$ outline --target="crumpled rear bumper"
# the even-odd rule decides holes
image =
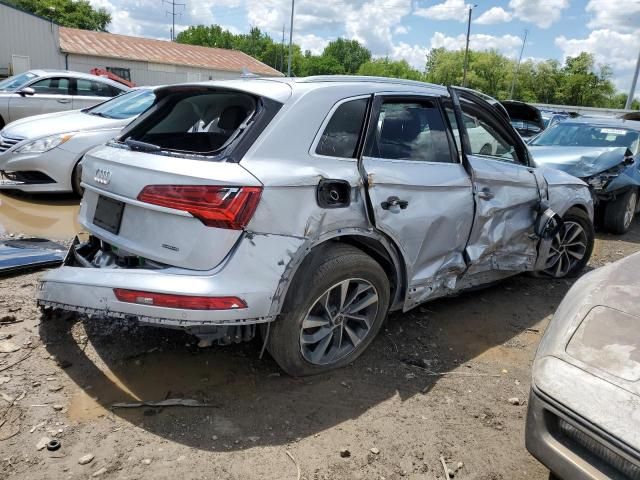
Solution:
[[[39,305],[106,317],[131,318],[143,323],[174,328],[185,328],[209,326],[238,325],[273,321],[278,312],[272,312],[272,304],[281,279],[292,254],[302,244],[302,239],[273,235],[256,235],[250,239],[244,238],[222,263],[212,271],[204,272],[173,268],[155,269],[131,268],[95,268],[83,266],[69,266],[75,263],[70,254],[62,267],[47,272],[40,281],[36,297]],[[115,288],[167,294],[194,296],[236,296],[245,301],[248,307],[224,310],[198,310],[163,307],[118,301],[114,292]]]

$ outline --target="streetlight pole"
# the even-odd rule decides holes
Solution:
[[[294,16],[295,0],[292,0],[291,7],[291,13],[289,43],[288,67],[287,72],[287,77],[291,77],[292,52],[292,38],[293,32]]]
[[[631,86],[629,95],[626,102],[625,107],[626,110],[631,109],[634,96],[635,92],[636,85],[640,68],[640,54],[639,54],[634,75]]]
[[[464,87],[466,86],[466,82],[468,63],[468,52],[469,48],[470,32],[471,20],[473,8],[478,6],[474,4],[473,6],[469,7],[467,28],[466,43],[464,59],[464,65],[462,85]]]
[[[510,99],[513,99],[514,92],[516,81],[517,76],[519,72],[519,69],[523,53],[526,43],[527,36],[529,31],[525,29],[524,34],[521,50],[513,76],[511,85],[510,94]]]

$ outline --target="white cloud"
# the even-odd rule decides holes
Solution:
[[[395,35],[401,35],[409,33],[410,29],[408,26],[400,25],[399,25],[394,28],[393,33]]]
[[[532,23],[543,29],[547,28],[560,19],[562,14],[562,10],[568,8],[569,4],[569,0],[545,0],[541,1],[527,0],[510,0],[509,6],[513,11],[513,15],[517,18],[523,21]]]
[[[510,57],[515,57],[522,43],[521,38],[513,35],[507,35],[497,36],[482,34],[472,34],[470,37],[470,49],[475,50],[482,50],[495,49]],[[466,37],[463,33],[457,36],[448,36],[441,32],[435,32],[430,41],[431,48],[444,48],[450,50],[455,50],[464,49],[466,42]]]
[[[411,45],[404,42],[400,42],[394,47],[390,57],[394,60],[405,60],[413,67],[421,71],[425,70],[426,56],[429,51],[429,48],[418,45]]]
[[[511,21],[513,17],[512,13],[509,12],[500,7],[493,7],[486,11],[479,16],[474,22],[478,24],[488,25],[507,22]]]
[[[468,10],[472,5],[464,2],[464,0],[445,0],[444,2],[427,8],[418,8],[413,12],[416,15],[435,20],[456,20],[462,22],[467,21]]]
[[[590,0],[586,7],[586,11],[594,16],[588,24],[589,28],[595,29],[602,28],[608,28],[626,32],[636,30],[640,27],[640,3],[636,0]]]
[[[635,33],[623,33],[608,29],[593,30],[586,38],[577,38],[569,39],[564,36],[556,37],[555,44],[562,50],[564,58],[577,56],[582,52],[588,52],[593,54],[597,63],[609,65],[614,71],[613,80],[617,87],[623,89],[628,89],[631,81],[631,75],[635,66],[640,45],[640,37]]]
[[[296,43],[299,44],[303,52],[309,50],[312,54],[316,55],[321,54],[324,49],[330,40],[313,34],[306,34],[302,35],[298,34],[295,38],[296,38]]]

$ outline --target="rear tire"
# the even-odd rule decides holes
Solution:
[[[345,366],[356,359],[369,345],[378,332],[388,312],[390,297],[390,287],[386,272],[374,259],[355,247],[344,244],[335,244],[322,247],[303,262],[294,278],[284,303],[281,315],[271,326],[267,343],[267,350],[285,372],[293,376],[303,376],[317,374]]]
[[[82,168],[81,164],[82,160],[81,158],[76,164],[73,170],[71,178],[71,183],[73,191],[78,196],[82,197],[85,189],[81,186]]]
[[[606,231],[616,234],[623,234],[628,232],[633,223],[638,204],[638,190],[632,189],[620,196],[615,200],[606,204],[604,215],[604,227]]]

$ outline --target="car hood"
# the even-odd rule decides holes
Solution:
[[[534,362],[533,379],[536,388],[595,424],[611,432],[635,448],[640,449],[640,333],[640,279],[637,273],[640,269],[640,252],[600,268],[584,276],[574,284],[561,303],[542,340]]]
[[[535,146],[529,145],[529,150],[534,159],[536,165],[542,165],[564,171],[579,178],[586,178],[600,173],[621,163],[625,155],[626,147],[581,147]]]
[[[121,128],[125,126],[133,120],[132,118],[122,120],[118,119],[109,119],[102,117],[85,113],[80,110],[59,112],[28,117],[11,123],[2,130],[2,135],[13,138],[21,138],[25,139],[45,137],[46,136],[70,132],[116,128]]]

